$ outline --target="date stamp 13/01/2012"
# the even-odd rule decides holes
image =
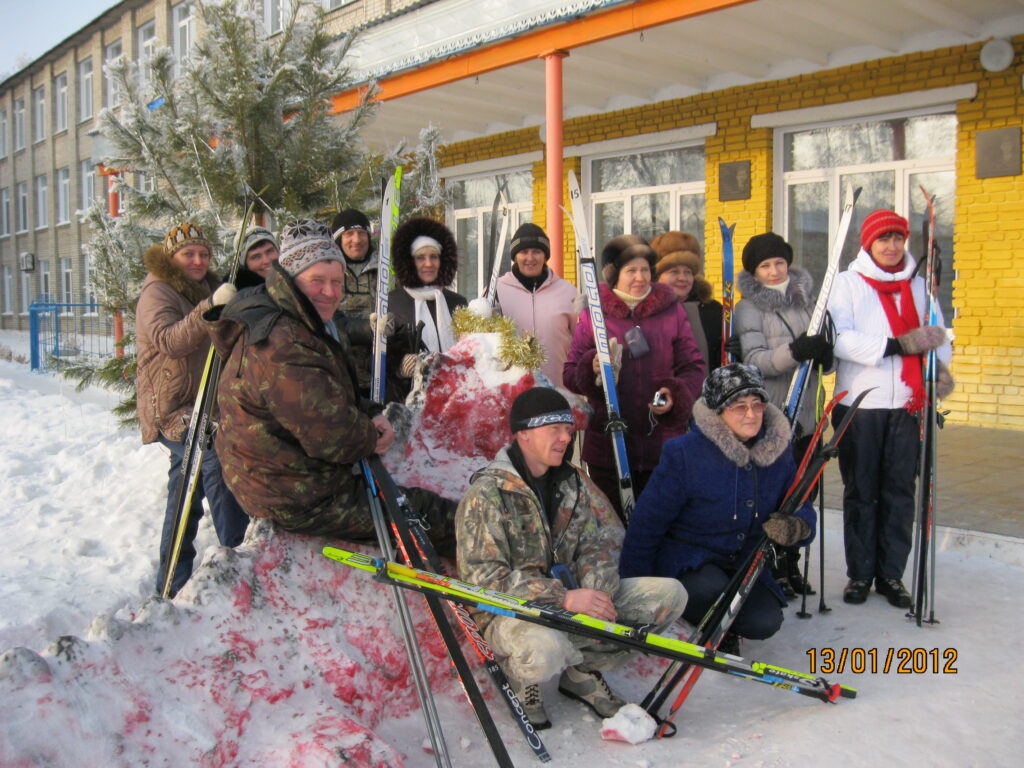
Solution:
[[[890,674],[957,674],[956,662],[959,654],[955,648],[889,648],[885,649],[871,648],[826,648],[808,648],[810,674],[842,674],[848,672],[855,674]]]

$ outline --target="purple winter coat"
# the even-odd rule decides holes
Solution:
[[[608,336],[617,338],[623,349],[623,362],[616,387],[622,416],[627,423],[626,442],[630,467],[634,471],[652,470],[658,465],[664,441],[685,433],[693,404],[699,396],[706,370],[684,309],[677,302],[673,290],[665,284],[654,283],[648,296],[632,311],[604,282],[599,287]],[[565,387],[573,392],[586,396],[595,412],[586,429],[582,458],[589,464],[606,468],[615,467],[609,438],[605,434],[607,415],[603,390],[597,383],[592,365],[596,352],[590,312],[584,310],[577,325],[563,373]],[[670,391],[674,404],[671,410],[657,419],[652,432],[648,405],[656,391],[664,386]],[[625,332],[638,325],[651,348],[649,353],[637,359],[631,358],[625,339]]]

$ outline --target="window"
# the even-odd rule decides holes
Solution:
[[[39,294],[42,301],[50,303],[53,299],[51,292],[50,263],[48,259],[38,259],[37,266],[39,277]]]
[[[45,114],[45,86],[39,86],[32,91],[33,116],[33,141],[36,142],[42,141],[46,137]]]
[[[80,122],[91,118],[93,114],[93,69],[91,57],[85,59],[78,63],[78,92],[77,96],[78,112],[78,119]]]
[[[189,57],[191,50],[196,38],[196,25],[195,16],[191,2],[184,2],[172,7],[172,47],[175,57],[176,75],[180,74],[182,65]]]
[[[291,0],[265,0],[264,5],[264,11],[266,28],[268,35],[274,35],[281,31],[287,23],[290,17],[291,11]]]
[[[69,167],[64,167],[57,170],[56,175],[56,184],[57,204],[56,223],[58,224],[70,222],[71,201],[70,178],[70,171]]]
[[[4,108],[0,108],[0,158],[6,157],[8,154],[8,127],[7,110]]]
[[[324,6],[326,10],[333,10],[350,4],[356,0],[324,0]]]
[[[106,46],[104,53],[104,75],[105,83],[104,106],[110,108],[117,106],[120,103],[122,94],[111,69],[121,58],[123,52],[121,40],[118,40]]]
[[[37,230],[48,225],[48,180],[46,174],[35,176],[36,201],[35,220]]]
[[[7,236],[11,234],[10,203],[10,191],[7,187],[0,190],[0,236]]]
[[[841,213],[843,191],[848,181],[862,189],[842,251],[839,269],[845,269],[859,251],[859,231],[865,215],[878,208],[892,208],[910,220],[910,252],[916,256],[924,250],[920,240],[926,209],[920,186],[936,197],[936,241],[947,267],[951,264],[953,249],[953,204],[955,197],[956,116],[952,113],[905,115],[776,131],[777,171],[782,180],[781,221],[776,223],[794,249],[794,263],[810,271],[819,286]],[[940,288],[940,305],[947,323],[953,319],[951,270],[945,270]]]
[[[156,29],[155,20],[151,20],[138,28],[137,33],[137,45],[140,81],[140,85],[144,90],[150,83],[152,76],[150,62],[157,47]]]
[[[681,230],[694,234],[703,245],[705,213],[705,155],[703,145],[652,150],[630,154],[595,158],[590,161],[589,183],[594,233],[594,252],[599,254],[610,239],[624,233],[636,234],[648,240],[658,234],[671,230]]]
[[[54,132],[58,133],[67,129],[68,121],[67,106],[68,84],[66,72],[57,76],[54,80],[53,96],[54,102],[53,108]]]
[[[19,98],[14,101],[13,113],[14,119],[14,148],[16,151],[24,148],[26,139],[25,120],[25,105],[24,98]]]
[[[140,193],[147,194],[152,194],[155,190],[155,186],[153,176],[141,172],[136,174],[136,188]]]
[[[72,260],[69,258],[60,258],[60,270],[61,282],[60,286],[61,294],[60,299],[61,303],[68,304],[73,303],[73,279]]]
[[[21,281],[22,314],[27,315],[33,298],[31,290],[31,273],[26,271],[21,271]]]
[[[98,302],[95,290],[94,277],[94,261],[91,254],[83,254],[84,266],[84,299],[87,304],[97,304]]]
[[[96,167],[89,157],[80,161],[79,167],[80,195],[80,206],[82,210],[87,209],[93,205],[96,200]]]
[[[519,225],[532,220],[532,173],[524,169],[493,175],[448,182],[447,187],[453,194],[450,219],[454,217],[456,239],[462,259],[457,279],[457,291],[467,296],[481,296],[490,279],[490,256],[494,247],[490,238],[492,217],[499,184],[502,184],[510,209],[509,229],[500,269],[503,273],[510,268],[510,238]]]
[[[15,199],[16,209],[16,231],[20,233],[28,230],[28,187],[27,182],[21,182],[16,185]]]
[[[3,268],[3,284],[2,288],[3,296],[3,314],[8,315],[13,315],[13,274],[11,266],[5,265]]]

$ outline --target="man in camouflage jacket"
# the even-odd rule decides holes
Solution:
[[[218,389],[220,416],[216,445],[228,486],[250,516],[271,518],[288,531],[356,540],[376,540],[364,482],[353,469],[359,461],[386,450],[394,435],[379,406],[358,398],[347,339],[332,319],[343,290],[342,256],[324,225],[304,219],[285,228],[279,260],[273,265],[265,285],[244,293],[222,310],[214,310],[204,315],[219,353],[225,361]],[[441,552],[452,553],[454,504],[422,489],[406,489],[409,500],[431,523],[430,535]]]
[[[461,579],[527,599],[543,601],[608,620],[624,620],[665,628],[680,615],[685,605],[685,592],[677,580],[658,578],[619,579],[618,568],[620,533],[612,526],[601,523],[592,510],[594,489],[568,460],[574,430],[572,412],[565,398],[554,389],[537,387],[520,394],[509,413],[514,442],[500,451],[490,465],[474,475],[470,489],[459,506],[456,518],[457,557]],[[487,640],[504,663],[522,704],[536,729],[551,725],[540,697],[539,683],[561,672],[559,691],[584,703],[602,717],[611,717],[624,702],[607,687],[600,671],[619,665],[627,652],[611,644],[506,617],[481,614],[478,619]],[[564,582],[552,574],[554,566],[565,566],[569,574]]]
[[[337,311],[338,318],[343,318],[353,345],[352,358],[358,379],[357,384],[361,393],[365,396],[369,393],[372,375],[372,329],[369,324],[369,315],[375,312],[379,266],[379,258],[375,250],[368,217],[359,210],[347,209],[336,214],[331,225],[332,236],[344,255],[344,293]]]

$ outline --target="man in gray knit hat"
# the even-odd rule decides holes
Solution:
[[[395,436],[380,407],[358,396],[347,335],[335,326],[335,312],[344,293],[343,256],[324,223],[306,219],[290,223],[282,232],[280,257],[271,270],[265,286],[240,295],[229,307],[206,313],[210,333],[230,375],[222,376],[218,391],[220,414],[217,444],[226,482],[249,516],[271,518],[286,531],[354,540],[376,540],[364,484],[352,467],[361,460],[386,451]],[[430,522],[430,536],[442,554],[454,551],[453,524],[455,504],[421,489],[405,489],[409,501]]]

